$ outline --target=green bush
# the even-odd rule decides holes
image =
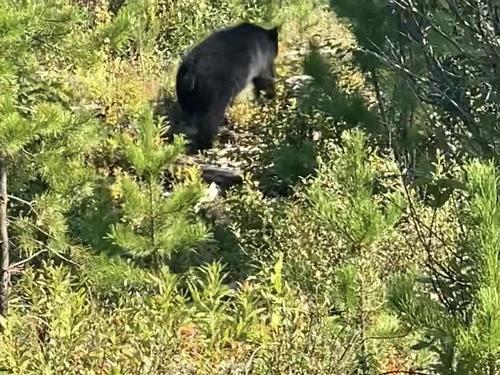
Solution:
[[[148,274],[146,280],[150,287],[150,292],[137,294],[123,290],[119,299],[111,310],[100,305],[83,283],[64,267],[46,265],[39,270],[26,270],[15,291],[16,297],[12,298],[9,318],[0,318],[2,333],[0,340],[0,366],[16,374],[33,374],[42,372],[69,373],[161,373],[185,370],[191,367],[206,371],[231,364],[242,367],[249,366],[248,362],[265,354],[252,354],[259,346],[265,352],[279,329],[287,329],[292,323],[289,319],[301,320],[304,314],[295,296],[281,276],[282,261],[278,260],[274,268],[264,270],[257,276],[249,280],[236,291],[224,284],[224,275],[222,265],[215,263],[200,268],[186,279],[187,289],[182,288],[179,278],[165,269],[155,274]]]
[[[465,191],[453,193],[452,199],[454,210],[452,218],[457,232],[455,240],[446,242],[446,258],[430,257],[429,266],[423,283],[417,283],[416,279],[409,274],[392,280],[389,298],[390,304],[406,324],[414,330],[422,333],[422,339],[415,345],[415,349],[427,349],[436,355],[432,369],[441,374],[463,373],[474,374],[492,374],[498,372],[500,364],[499,309],[499,279],[498,250],[500,243],[499,207],[498,194],[499,179],[495,172],[494,164],[474,161],[463,167],[461,173],[457,176],[463,183]],[[435,249],[427,238],[437,236],[434,231],[430,232],[421,227],[425,235],[429,253],[434,255]]]
[[[348,28],[325,9],[325,1],[224,0],[216,1],[167,0],[115,1],[4,1],[0,6],[0,172],[7,174],[7,216],[0,217],[0,224],[7,228],[10,259],[0,270],[12,283],[2,283],[1,296],[11,287],[8,312],[0,317],[0,370],[18,374],[260,374],[497,373],[499,368],[498,321],[498,177],[495,164],[478,160],[462,165],[462,159],[471,159],[471,146],[488,132],[461,143],[457,153],[449,151],[472,122],[454,123],[447,103],[418,103],[422,96],[408,76],[425,73],[422,54],[448,43],[435,42],[435,24],[428,43],[402,41],[389,8],[366,0],[361,7],[342,0],[334,5],[344,20],[366,18]],[[173,95],[175,65],[184,50],[214,29],[241,20],[281,24],[276,100],[248,104],[238,100],[228,115],[242,137],[235,146],[187,159],[181,138],[167,144],[162,137],[174,119],[157,117],[160,94]],[[197,168],[184,166],[194,160],[208,163],[212,156],[220,163],[242,166],[245,183],[216,195],[212,186],[208,191]],[[372,58],[395,47],[413,70],[387,69],[391,61]],[[313,77],[302,89],[291,88],[286,77],[304,73]],[[414,21],[430,20],[424,3],[409,9]],[[483,67],[457,56],[443,62],[453,72],[457,61]],[[476,114],[495,113],[478,100]],[[468,77],[452,87],[477,87]],[[490,152],[494,136],[479,148]],[[427,123],[423,114],[428,109],[436,109]],[[476,10],[465,7],[465,17],[471,18]],[[476,91],[466,92],[464,98],[473,98]],[[475,39],[474,46],[491,42]]]

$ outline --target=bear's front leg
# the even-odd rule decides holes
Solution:
[[[267,99],[271,99],[275,98],[276,94],[275,89],[275,83],[274,79],[270,78],[261,77],[257,77],[253,79],[254,90],[254,94],[256,98],[260,97],[261,92],[264,92],[264,94]]]

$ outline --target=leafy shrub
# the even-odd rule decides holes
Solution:
[[[435,354],[435,363],[431,368],[441,374],[453,373],[490,374],[498,371],[500,364],[500,342],[498,338],[498,328],[500,321],[498,314],[499,292],[498,246],[500,242],[499,235],[500,231],[498,216],[498,178],[492,163],[487,164],[474,161],[463,167],[458,176],[463,183],[464,189],[461,193],[455,192],[452,197],[454,210],[453,215],[457,235],[455,241],[446,241],[446,255],[444,259],[430,255],[429,266],[425,282],[421,284],[411,275],[405,275],[394,279],[391,285],[389,300],[394,309],[411,328],[422,333],[423,337],[415,347],[417,349],[428,349]],[[431,238],[438,235],[434,232],[421,228],[423,235]],[[428,245],[427,251],[432,255],[436,252],[431,241],[425,240]]]
[[[493,165],[475,162],[463,167],[458,163],[482,134],[461,145],[458,159],[449,146],[472,124],[455,124],[446,103],[420,103],[411,81],[405,80],[366,53],[375,43],[386,53],[398,41],[403,60],[423,75],[422,60],[410,58],[435,47],[430,42],[419,51],[398,39],[387,8],[366,0],[361,8],[340,0],[335,5],[342,16],[369,20],[352,26],[360,51],[348,29],[318,1],[225,0],[221,1],[162,0],[110,1],[41,0],[28,2],[4,1],[0,6],[0,144],[0,157],[8,166],[8,220],[12,258],[3,274],[12,275],[9,313],[0,318],[0,368],[19,374],[41,373],[150,374],[226,373],[279,374],[413,373],[431,370],[440,373],[498,373],[497,316],[498,182]],[[201,207],[205,190],[198,170],[176,165],[183,153],[183,142],[163,143],[161,134],[172,121],[158,119],[151,108],[161,91],[173,96],[173,77],[178,56],[189,46],[217,27],[242,20],[281,24],[277,99],[252,106],[240,101],[230,110],[230,118],[242,136],[237,146],[212,152],[223,165],[228,157],[245,171],[245,184],[217,196],[216,201]],[[306,73],[313,79],[296,91],[285,78]],[[429,123],[424,121],[424,107],[438,110]],[[472,97],[463,87],[477,87],[468,79],[455,85]],[[456,73],[460,56],[445,61]],[[414,21],[425,3],[410,9]],[[452,131],[434,139],[433,129]],[[444,153],[433,139],[446,140]],[[476,114],[489,113],[480,103]],[[395,272],[403,275],[386,285]],[[480,149],[492,151],[488,141]],[[467,18],[476,10],[467,8]]]
[[[289,318],[301,319],[302,314],[296,298],[281,276],[282,261],[278,260],[274,268],[263,270],[260,275],[249,280],[236,291],[224,284],[224,276],[221,264],[213,264],[200,268],[186,280],[188,288],[184,291],[177,277],[164,268],[158,273],[149,275],[147,279],[155,293],[129,294],[123,291],[119,300],[111,310],[100,306],[87,288],[65,268],[48,265],[37,271],[26,271],[16,290],[17,298],[11,299],[11,309],[8,319],[0,318],[3,334],[0,340],[0,366],[18,374],[33,374],[42,371],[80,373],[91,371],[98,373],[143,373],[177,371],[191,367],[204,371],[227,365],[225,359],[243,368],[256,348],[267,343],[278,331],[292,323]]]

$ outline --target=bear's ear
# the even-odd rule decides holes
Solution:
[[[269,30],[268,30],[270,37],[271,35],[272,40],[273,40],[277,41],[278,39],[278,27],[275,27]]]

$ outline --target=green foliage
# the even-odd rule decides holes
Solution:
[[[411,276],[397,278],[391,283],[390,303],[410,327],[423,333],[425,340],[417,348],[428,348],[437,354],[437,361],[433,368],[441,374],[461,373],[488,374],[497,372],[500,364],[499,318],[498,314],[499,286],[498,248],[500,243],[498,188],[498,177],[492,164],[474,161],[463,167],[461,178],[465,185],[466,198],[454,197],[457,212],[456,219],[461,229],[455,244],[448,244],[455,250],[450,250],[446,259],[440,260],[430,258],[432,266],[429,271],[430,285],[419,286]]]
[[[13,197],[9,212],[12,231],[11,237],[15,245],[14,258],[47,251],[57,257],[69,251],[65,213],[72,205],[91,191],[96,173],[85,162],[99,144],[103,135],[92,115],[82,107],[74,107],[71,93],[65,92],[62,83],[66,76],[67,66],[79,66],[92,63],[95,56],[90,50],[84,62],[78,48],[88,48],[88,39],[82,28],[86,18],[65,1],[47,1],[20,2],[6,1],[0,7],[0,44],[3,51],[0,61],[2,72],[0,76],[0,141],[1,147],[0,158],[4,159],[8,168],[9,191]]]
[[[170,59],[179,57],[184,50],[200,40],[210,32],[228,24],[233,24],[241,20],[270,23],[273,18],[279,10],[278,2],[274,0],[219,0],[215,1],[181,0],[158,0],[160,29],[158,40],[160,50]]]
[[[352,29],[360,48],[370,50],[380,48],[385,44],[387,38],[394,40],[397,34],[397,31],[395,19],[390,14],[390,6],[388,2],[381,2],[370,0],[363,0],[355,3],[349,0],[331,1],[331,4],[339,17],[344,17],[353,20]],[[357,57],[363,69],[369,71],[374,68],[380,63],[377,60],[358,53]]]
[[[0,114],[2,120],[0,130],[0,142],[3,146],[2,157],[12,157],[24,147],[35,141],[40,142],[45,137],[60,137],[63,128],[77,127],[81,133],[73,132],[60,140],[66,142],[71,140],[78,144],[84,139],[88,139],[91,145],[95,131],[94,124],[88,124],[90,119],[85,113],[68,111],[69,98],[64,92],[58,91],[60,84],[53,76],[59,68],[59,63],[79,63],[74,50],[77,46],[75,42],[75,34],[80,31],[78,25],[81,20],[78,13],[73,11],[61,1],[51,1],[49,2],[33,2],[25,6],[12,2],[3,3],[0,10],[2,17],[0,21],[3,25],[0,37],[0,46],[3,52],[0,62],[2,67],[1,84],[2,92]]]
[[[265,171],[261,179],[263,184],[263,188],[269,191],[280,193],[284,195],[289,194],[294,186],[302,179],[313,173],[316,166],[315,150],[311,143],[305,142],[299,146],[286,145],[280,148],[275,151],[273,156],[272,167]]]
[[[250,258],[267,262],[277,252],[284,254],[283,271],[287,280],[304,293],[304,297],[318,312],[309,323],[312,335],[288,337],[286,332],[278,338],[280,347],[271,357],[269,371],[277,374],[299,366],[305,372],[314,367],[313,362],[325,373],[343,373],[360,369],[368,372],[383,368],[387,355],[398,355],[394,345],[408,345],[409,339],[401,335],[406,333],[394,316],[388,312],[380,301],[384,300],[384,280],[386,275],[395,270],[402,270],[419,263],[423,253],[404,238],[411,229],[404,219],[407,208],[397,166],[389,158],[381,156],[367,144],[368,139],[360,130],[354,130],[342,134],[343,143],[337,146],[333,145],[319,159],[316,173],[295,189],[295,199],[270,201],[246,190],[242,198],[230,200],[234,230],[241,245]],[[322,345],[346,349],[340,360],[329,349],[327,357],[320,354]],[[335,371],[330,361],[341,362]],[[391,339],[387,345],[380,341],[385,338]],[[287,359],[285,353],[295,353]],[[296,344],[287,344],[291,340]]]
[[[362,2],[363,6],[347,1],[331,1],[332,6],[338,14],[350,22],[360,47],[357,51],[360,67],[370,70],[370,79],[376,94],[379,113],[388,131],[387,138],[398,153],[399,162],[414,173],[434,161],[438,149],[461,162],[468,155],[498,159],[498,127],[493,119],[498,109],[498,73],[496,68],[491,69],[490,59],[498,55],[498,47],[494,42],[498,25],[495,7],[482,0],[474,4],[467,2],[456,3],[449,1],[417,1],[381,2],[370,0]]]
[[[216,263],[196,270],[187,280],[189,288],[185,294],[181,289],[181,279],[164,269],[145,278],[155,294],[136,294],[123,291],[115,309],[109,310],[93,300],[83,286],[67,269],[48,265],[39,270],[25,272],[16,292],[17,298],[11,301],[11,312],[8,319],[0,318],[3,334],[0,338],[0,365],[14,373],[32,374],[41,372],[104,373],[111,371],[142,373],[177,371],[192,367],[201,371],[217,371],[228,365],[224,359],[231,355],[232,365],[242,368],[253,366],[250,361],[259,361],[262,355],[255,349],[270,350],[267,344],[274,332],[291,324],[286,314],[291,312],[298,320],[303,318],[294,295],[284,281],[279,282],[281,269],[279,260],[275,266],[265,270],[235,291],[225,287],[221,264]],[[157,356],[158,350],[167,355]],[[248,359],[253,351],[255,357]]]
[[[125,259],[120,256],[109,256],[105,254],[95,255],[84,253],[78,259],[81,271],[81,278],[85,280],[85,284],[89,291],[105,304],[115,308],[122,298],[123,293],[140,293],[145,294],[152,293],[156,290],[150,281],[150,271],[138,266],[130,259]]]
[[[86,301],[87,297],[85,290],[74,285],[67,271],[61,268],[48,268],[46,273],[25,272],[24,277],[18,300],[30,303],[31,309],[29,316],[21,313],[23,307],[21,303],[16,307],[16,300],[12,301],[12,308],[19,313],[13,314],[6,320],[1,317],[2,335],[0,347],[2,354],[2,367],[14,370],[19,373],[52,372],[64,372],[73,371],[72,367],[68,361],[54,361],[55,358],[69,358],[72,354],[77,356],[83,342],[82,337],[89,325],[88,307]],[[24,337],[25,350],[15,350],[16,342],[20,337]]]
[[[343,133],[343,149],[337,149],[332,158],[332,163],[321,166],[318,173],[320,177],[311,185],[306,194],[313,207],[313,211],[329,226],[335,231],[342,234],[343,240],[356,248],[372,245],[376,238],[394,226],[400,218],[402,213],[404,200],[400,190],[393,190],[399,186],[397,181],[391,186],[390,176],[397,174],[397,168],[394,164],[384,163],[367,147],[364,135],[358,131]],[[380,181],[384,179],[385,186],[380,190],[382,201],[372,198],[376,188],[376,178]]]
[[[226,0],[222,1],[165,0],[117,1],[5,1],[0,6],[0,154],[9,166],[9,232],[12,242],[12,289],[9,315],[0,319],[0,368],[16,374],[64,373],[77,374],[285,374],[459,373],[494,374],[499,368],[498,180],[495,162],[461,162],[475,153],[495,157],[496,81],[487,57],[473,58],[477,51],[496,51],[489,21],[491,10],[484,3],[481,13],[467,2],[451,9],[448,2],[402,1],[396,3],[335,1],[332,5],[341,19],[353,21],[349,28],[324,9],[325,1]],[[246,174],[244,184],[209,199],[198,168],[184,168],[184,143],[179,137],[169,144],[162,140],[167,122],[156,118],[152,106],[160,92],[174,95],[173,75],[178,56],[212,30],[241,20],[281,26],[276,100],[248,105],[235,103],[228,117],[242,137],[216,162],[240,165]],[[301,88],[289,83],[289,75],[311,75]]]
[[[175,250],[193,248],[202,242],[208,239],[208,231],[204,224],[193,216],[195,206],[203,196],[204,188],[198,175],[195,170],[188,171],[187,177],[183,183],[177,185],[167,198],[163,197],[163,185],[160,177],[163,169],[172,165],[182,152],[184,144],[182,140],[178,139],[171,145],[162,144],[161,136],[165,129],[155,126],[151,112],[145,112],[137,122],[137,137],[133,138],[126,134],[123,138],[124,154],[137,175],[137,179],[125,174],[118,179],[116,188],[121,196],[122,203],[121,208],[122,213],[121,222],[112,227],[111,236],[116,243],[130,254],[139,258],[151,258],[158,262],[162,259],[168,259]]]
[[[312,84],[305,89],[305,94],[300,101],[300,108],[307,113],[319,113],[335,121],[337,126],[337,134],[339,134],[342,130],[360,126],[373,134],[377,134],[381,132],[381,124],[375,113],[367,108],[367,103],[359,91],[347,93],[340,85],[339,75],[333,71],[328,60],[321,54],[319,49],[312,44],[310,50],[304,61],[304,72],[313,78]]]

